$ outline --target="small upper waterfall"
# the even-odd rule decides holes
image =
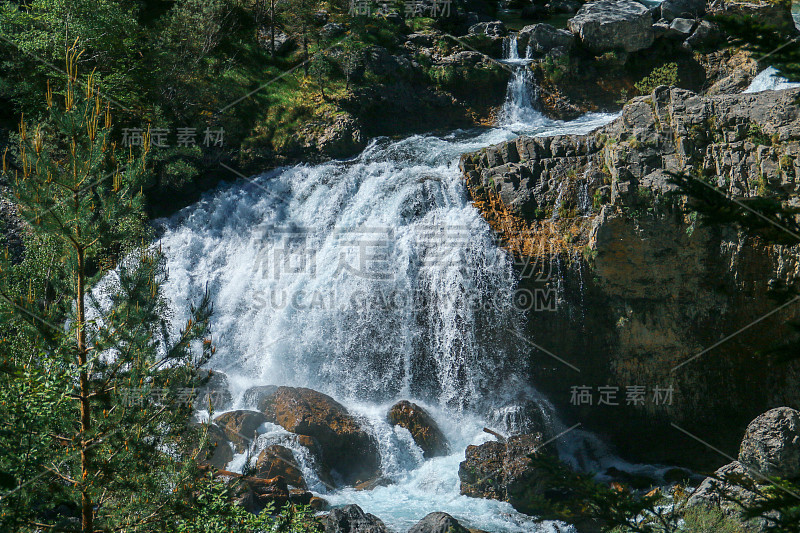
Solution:
[[[504,39],[504,57],[503,62],[514,70],[508,85],[506,99],[500,117],[503,124],[516,127],[534,124],[542,124],[546,122],[545,118],[535,106],[538,96],[533,72],[530,68],[531,61],[528,55],[529,48],[527,46],[525,57],[519,58],[519,51],[518,38],[516,34],[512,34]]]
[[[507,62],[518,62],[520,58],[519,59],[518,44],[518,39],[517,34],[513,34],[503,40],[504,58]]]

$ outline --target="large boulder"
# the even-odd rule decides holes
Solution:
[[[706,0],[665,0],[661,4],[661,16],[668,21],[672,21],[676,18],[684,17],[693,19],[702,15],[705,11]]]
[[[568,21],[568,29],[579,38],[584,46],[593,52],[599,53],[615,50],[633,52],[650,47],[654,43],[653,21],[651,12],[643,5],[633,0],[601,0],[584,5],[575,16]]]
[[[738,460],[742,465],[755,471],[764,476],[772,476],[786,478],[800,478],[800,412],[788,407],[779,407],[766,412],[755,419],[748,426],[741,444]]]
[[[530,514],[535,514],[536,510],[530,506],[535,497],[545,495],[547,488],[547,477],[533,466],[531,456],[540,452],[543,442],[541,433],[512,436],[506,442],[490,441],[478,446],[472,445],[467,447],[465,460],[459,466],[460,490],[462,494],[473,497],[507,501],[519,511]]]
[[[289,485],[303,489],[307,488],[305,480],[297,462],[291,450],[281,445],[270,445],[259,453],[256,464],[256,472],[255,477],[269,479],[280,475],[286,482]]]
[[[543,23],[525,26],[518,34],[518,45],[520,48],[520,56],[524,57],[528,49],[535,56],[540,56],[555,52],[562,54],[566,53],[574,46],[575,40],[575,36],[571,33],[562,29],[558,29],[548,24]]]
[[[230,442],[234,444],[237,453],[242,453],[247,449],[257,433],[257,428],[267,421],[266,417],[261,413],[257,411],[241,410],[230,411],[215,418],[215,422],[223,431]]]
[[[407,533],[469,533],[469,530],[462,526],[457,520],[447,513],[441,512],[434,512],[427,515],[410,529]]]
[[[306,388],[279,387],[274,394],[264,399],[259,407],[269,421],[279,425],[291,432],[311,437],[319,444],[322,463],[340,475],[345,483],[350,484],[376,477],[380,469],[380,457],[376,442],[358,423],[348,412],[346,408],[325,394]]]
[[[719,508],[731,515],[737,514],[741,509],[734,501],[738,501],[745,505],[756,503],[757,495],[743,486],[753,482],[751,474],[737,460],[716,470],[713,475],[705,479],[694,491],[687,502],[687,506],[692,507],[700,505]]]
[[[324,528],[324,533],[388,533],[387,528],[381,520],[372,514],[366,513],[357,505],[353,504],[344,507],[331,510],[327,517],[323,520]]]
[[[388,418],[391,424],[406,428],[411,434],[415,442],[423,451],[424,457],[428,458],[448,454],[449,448],[446,438],[434,420],[424,409],[413,403],[403,400],[392,406],[388,414]]]

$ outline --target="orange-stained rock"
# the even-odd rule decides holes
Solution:
[[[226,436],[235,446],[237,453],[241,453],[245,451],[254,437],[258,427],[267,421],[266,417],[261,413],[256,411],[242,410],[236,410],[221,415],[216,418],[215,422],[224,432]]]
[[[449,448],[446,438],[434,420],[426,411],[416,404],[403,400],[394,405],[388,413],[388,418],[391,423],[408,429],[417,445],[423,450],[424,457],[428,458],[448,454]]]
[[[265,478],[271,478],[275,476],[282,476],[289,485],[303,489],[307,488],[303,475],[291,450],[283,446],[277,445],[271,445],[261,451],[257,459],[256,466],[256,477]]]

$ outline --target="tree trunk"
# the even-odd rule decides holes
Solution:
[[[93,533],[93,507],[87,484],[90,469],[89,462],[89,455],[88,434],[91,427],[91,415],[89,397],[89,384],[88,373],[85,367],[87,360],[87,354],[85,324],[85,303],[84,299],[85,283],[85,263],[84,250],[78,245],[76,250],[77,254],[77,314],[76,318],[78,361],[82,368],[79,375],[80,389],[80,440],[81,490],[81,533]],[[77,234],[80,240],[80,230]]]

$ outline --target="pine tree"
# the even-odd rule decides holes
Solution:
[[[15,487],[0,497],[0,530],[75,529],[87,533],[99,530],[162,530],[189,495],[198,476],[193,458],[197,452],[198,431],[189,429],[193,388],[201,384],[198,368],[214,354],[208,332],[211,307],[207,297],[191,310],[191,318],[177,336],[170,335],[169,315],[160,288],[166,275],[162,253],[149,245],[141,184],[147,179],[148,138],[140,149],[121,154],[113,141],[110,109],[97,93],[92,75],[85,82],[79,81],[76,67],[80,54],[71,49],[66,60],[67,79],[61,106],[49,88],[46,99],[51,118],[33,129],[21,123],[15,165],[4,156],[3,169],[29,233],[22,263],[7,251],[0,272],[0,329],[5,337],[0,344],[0,416],[5,422],[0,433],[0,446],[13,452],[0,459],[0,485]],[[37,266],[41,275],[24,280],[25,270],[43,254],[48,258]],[[70,523],[68,509],[75,509],[80,525]],[[40,242],[42,249],[30,248]]]

